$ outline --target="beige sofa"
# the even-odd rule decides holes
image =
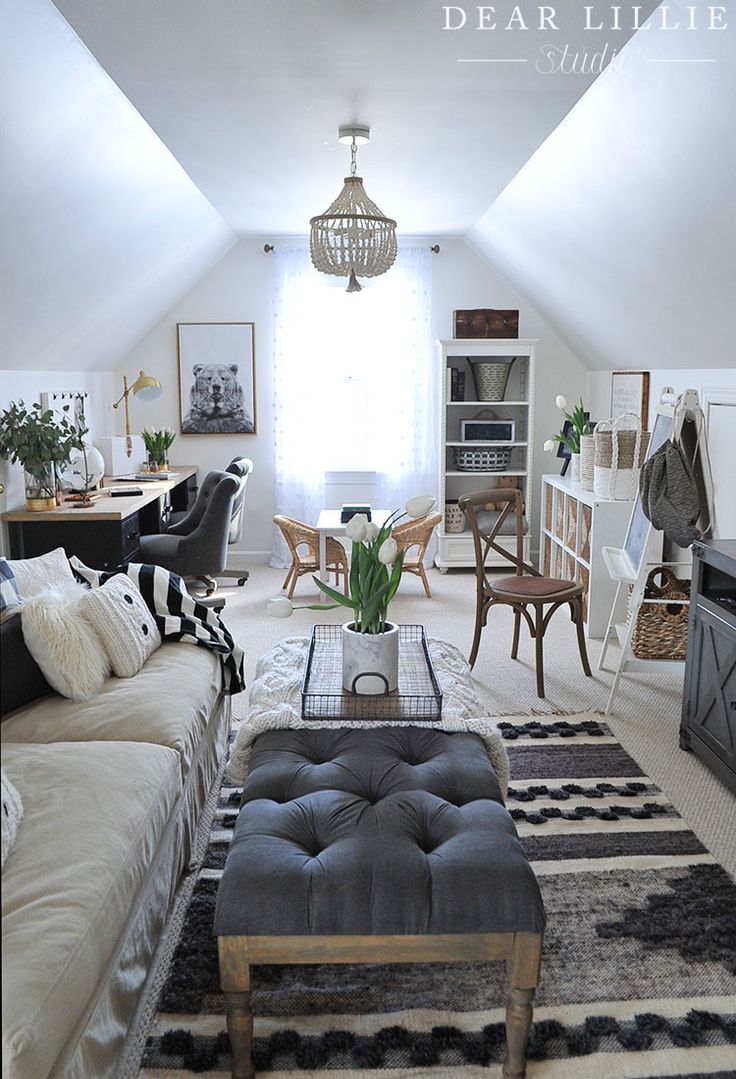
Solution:
[[[223,755],[229,720],[229,699],[222,694],[220,666],[214,653],[187,643],[165,643],[133,679],[108,679],[100,696],[81,704],[52,694],[5,716],[0,727],[3,767],[22,798],[25,816],[3,871],[2,910],[3,1020],[3,1079],[102,1079],[115,1074],[129,1024],[179,879],[192,861],[196,824]]]

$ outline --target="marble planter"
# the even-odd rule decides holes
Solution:
[[[361,695],[374,695],[394,691],[398,688],[399,630],[397,625],[387,622],[385,632],[378,634],[364,634],[353,631],[354,622],[342,625],[342,660],[343,688]]]

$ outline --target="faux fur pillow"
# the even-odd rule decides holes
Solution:
[[[110,664],[102,642],[92,625],[82,616],[80,605],[86,594],[84,587],[73,581],[62,582],[24,603],[22,610],[23,635],[28,649],[51,686],[63,696],[76,700],[87,700],[99,694],[105,680],[110,675]]]
[[[117,574],[100,587],[85,593],[80,606],[82,614],[92,625],[103,643],[114,674],[119,677],[131,677],[138,673],[147,659],[161,644],[161,637],[155,621],[135,583],[126,574]]]
[[[13,847],[19,826],[23,816],[23,806],[17,790],[7,777],[3,769],[0,773],[1,801],[2,831],[1,841],[2,845],[2,867],[3,869],[7,858]]]

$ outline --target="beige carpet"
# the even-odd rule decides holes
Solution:
[[[680,751],[678,741],[682,685],[681,675],[635,675],[623,678],[609,724],[624,747],[663,790],[696,834],[731,874],[736,878],[736,799],[693,754]],[[518,662],[509,659],[513,616],[508,608],[492,611],[474,671],[480,693],[493,715],[529,714],[533,712],[574,713],[603,710],[613,676],[597,670],[601,642],[588,642],[594,678],[586,679],[580,666],[573,627],[562,611],[552,621],[545,640],[546,699],[540,702],[535,693],[533,645],[523,630]],[[224,618],[246,653],[246,674],[250,682],[258,657],[284,636],[308,635],[315,621],[340,623],[347,620],[345,610],[297,610],[288,621],[266,616],[266,599],[279,593],[285,572],[259,566],[252,568],[249,582],[241,589],[223,581],[220,590],[227,600]],[[390,612],[395,621],[423,623],[429,635],[451,641],[467,654],[471,642],[474,617],[474,577],[470,572],[454,571],[443,575],[433,569],[429,575],[434,598],[425,598],[419,581],[406,575]],[[300,580],[294,599],[297,604],[312,604],[319,598],[310,578]],[[245,695],[235,699],[234,716],[243,715]],[[612,666],[617,654],[614,649],[608,655]]]

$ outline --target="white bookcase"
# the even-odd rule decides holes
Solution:
[[[439,508],[443,511],[448,500],[457,500],[461,495],[496,487],[501,476],[517,476],[526,503],[531,492],[534,397],[534,356],[536,341],[529,339],[453,339],[439,342],[440,386],[440,421]],[[482,410],[487,418],[489,409],[497,419],[513,420],[515,427],[514,441],[504,444],[512,447],[511,461],[507,471],[462,471],[456,468],[455,449],[489,446],[497,443],[463,441],[461,437],[461,420],[474,419]],[[470,363],[471,358],[513,360],[504,399],[500,401],[478,401]],[[440,570],[475,567],[475,559],[472,536],[468,527],[461,533],[448,533],[443,522],[438,529],[438,548],[434,562]],[[448,368],[456,367],[465,371],[465,400],[450,401]],[[510,563],[491,551],[486,564],[509,567]],[[499,544],[515,551],[515,538],[499,539]],[[524,558],[529,558],[530,539],[527,533]]]
[[[583,605],[586,636],[596,639],[603,638],[616,594],[616,583],[609,575],[602,553],[603,546],[622,547],[634,502],[605,499],[587,490],[567,477],[552,474],[542,476],[540,555],[540,570],[544,575],[574,580],[582,583],[585,589]],[[626,614],[622,610],[619,620]]]

